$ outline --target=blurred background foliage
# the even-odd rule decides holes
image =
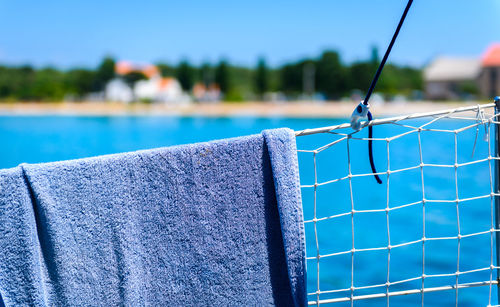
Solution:
[[[260,57],[254,67],[245,67],[231,64],[229,60],[223,59],[216,63],[205,62],[198,66],[193,65],[186,59],[175,65],[163,62],[155,63],[163,76],[177,78],[185,91],[189,92],[195,83],[202,83],[206,85],[217,83],[226,101],[265,100],[265,93],[280,93],[290,101],[309,95],[320,94],[326,100],[338,100],[355,92],[361,93],[368,88],[380,60],[377,49],[373,48],[371,59],[345,64],[337,51],[327,50],[316,58],[308,58],[275,67],[268,67],[265,57]],[[89,94],[102,92],[108,81],[115,77],[115,60],[108,56],[95,69],[81,68],[62,70],[53,67],[35,68],[29,65],[19,66],[0,66],[0,101],[61,101],[65,100],[82,101],[87,99]],[[375,91],[388,95],[402,94],[407,96],[413,91],[422,89],[422,69],[387,64]],[[147,77],[139,73],[131,73],[123,78],[129,85]]]

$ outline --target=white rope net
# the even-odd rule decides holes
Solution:
[[[383,184],[377,184],[369,167],[366,128],[356,133],[346,124],[324,128],[299,131],[296,136],[310,135],[297,138],[307,245],[308,299],[310,305],[337,303],[347,305],[413,305],[432,306],[464,304],[490,306],[497,305],[497,279],[496,242],[499,229],[495,225],[495,198],[500,195],[495,182],[495,162],[500,159],[495,152],[495,128],[498,123],[494,103],[431,113],[405,116],[373,121],[374,129],[373,147],[376,167]]]

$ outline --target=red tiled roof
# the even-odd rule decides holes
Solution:
[[[132,72],[142,72],[146,77],[150,78],[160,73],[157,67],[153,65],[139,66],[141,65],[134,65],[133,63],[126,61],[121,61],[116,63],[115,68],[115,72],[120,75],[124,75],[129,73]]]
[[[153,65],[149,65],[141,69],[143,74],[147,76],[149,78],[153,77],[154,75],[159,74],[159,71],[157,67]]]
[[[159,82],[159,88],[162,90],[168,87],[168,85],[174,81],[174,79],[172,78],[162,78]]]
[[[124,75],[133,71],[134,69],[131,63],[126,61],[119,61],[121,62],[117,62],[115,66],[115,71],[117,74]]]
[[[486,67],[491,66],[500,66],[500,43],[496,43],[496,44],[491,45],[484,54],[482,58],[482,66]]]

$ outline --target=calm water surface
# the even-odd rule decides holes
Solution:
[[[354,245],[356,249],[379,247],[414,241],[423,238],[423,223],[426,237],[456,237],[459,225],[462,236],[491,229],[490,198],[459,202],[458,217],[456,203],[445,200],[456,200],[457,189],[459,199],[490,194],[489,162],[487,161],[458,168],[455,182],[455,168],[423,167],[424,192],[422,188],[422,174],[420,168],[392,174],[382,176],[383,184],[379,186],[371,176],[353,178],[351,182],[353,195],[351,204],[349,181],[344,180],[318,187],[316,194],[318,218],[349,212],[353,203],[355,210],[374,209],[401,206],[426,199],[445,201],[426,203],[424,216],[422,203],[391,211],[388,220],[385,212],[359,213],[322,221],[317,224],[320,254],[324,255],[351,250],[353,240],[351,222],[354,221]],[[62,160],[196,142],[258,133],[263,129],[287,127],[297,130],[341,123],[346,120],[273,118],[269,119],[248,117],[230,118],[119,116],[115,117],[27,116],[0,116],[0,168],[9,168],[24,162],[32,163]],[[452,274],[459,270],[464,271],[488,267],[491,261],[491,235],[487,234],[462,238],[459,247],[457,238],[425,242],[425,274]],[[419,165],[420,158],[417,134],[413,133],[391,142],[388,150],[386,141],[374,141],[375,160],[379,170],[387,171],[389,159],[391,171]],[[387,282],[388,250],[355,252],[353,281],[356,287]],[[392,249],[390,253],[389,278],[391,282],[422,276],[422,242]],[[323,258],[320,261],[320,290],[326,290],[351,287],[351,253]],[[421,136],[424,163],[441,164],[455,164],[455,134],[431,132],[423,132]],[[348,172],[346,141],[342,141],[317,155],[317,181],[324,182],[345,176]],[[457,159],[459,163],[485,158],[488,154],[488,143],[483,141],[484,132],[481,128],[475,155],[471,158],[476,129],[471,129],[457,135]],[[351,170],[353,174],[370,173],[365,140],[350,140]],[[459,290],[458,300],[460,306],[484,306],[488,304],[489,286]],[[299,153],[301,184],[314,184],[314,167],[312,153]],[[425,293],[425,306],[455,305],[455,291]],[[339,138],[334,135],[298,137],[297,141],[299,149],[315,149]],[[305,220],[314,218],[314,189],[305,187],[302,191]],[[316,248],[313,223],[306,223],[307,257],[316,256]],[[408,130],[394,126],[376,126],[375,137],[389,137]],[[316,291],[317,267],[315,259],[308,262],[308,292]],[[489,270],[460,275],[459,283],[491,279]],[[391,305],[421,304],[421,294],[390,298]],[[456,283],[455,276],[425,278],[425,287]],[[401,285],[391,286],[390,291],[421,287],[422,281],[418,280]],[[443,129],[453,129],[463,126],[464,122],[450,121],[434,126]],[[376,300],[355,302],[355,306],[386,305],[386,298]],[[355,291],[355,295],[378,292],[385,293],[385,288]],[[323,294],[321,298],[350,296],[350,292]],[[492,304],[496,304],[496,288],[493,289]],[[366,130],[358,134],[365,137]]]

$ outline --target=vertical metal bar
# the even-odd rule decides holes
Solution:
[[[500,197],[495,195],[495,223],[496,253],[496,267],[500,266],[500,232],[498,231],[499,227],[500,217]],[[495,168],[494,179],[495,177],[494,193],[498,194],[500,190],[500,160],[495,159]],[[495,124],[495,158],[500,157],[500,124]],[[496,96],[494,100],[495,104],[495,114],[494,121],[497,122],[499,121],[500,109],[500,96]],[[500,269],[497,269],[497,292],[498,304],[500,304]]]

